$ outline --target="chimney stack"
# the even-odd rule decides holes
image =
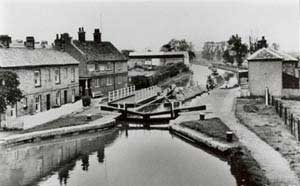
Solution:
[[[7,35],[0,35],[0,42],[4,47],[9,48],[9,44],[11,43],[11,37],[10,37]]]
[[[26,47],[26,48],[33,49],[35,48],[35,41],[33,36],[27,36],[26,38],[26,42],[24,43]]]
[[[80,29],[79,27],[78,36],[78,40],[81,42],[85,42],[85,32],[83,27],[81,27]]]
[[[101,38],[101,34],[100,29],[95,29],[94,32],[93,36],[94,34],[94,42],[97,43],[101,43],[102,39]]]

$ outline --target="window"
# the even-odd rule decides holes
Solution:
[[[21,101],[21,103],[24,109],[26,109],[28,106],[28,101],[27,97],[24,97]]]
[[[55,69],[55,83],[58,84],[60,83],[60,69]]]
[[[94,79],[94,86],[96,87],[100,87],[100,79],[96,78],[98,79]]]
[[[109,86],[112,85],[112,78],[108,77],[107,78],[107,84],[105,85]]]
[[[68,78],[68,68],[66,66],[65,71],[64,77],[67,78]]]
[[[101,71],[105,71],[105,66],[103,65],[99,65],[99,70]]]
[[[87,67],[88,71],[91,72],[95,71],[95,64],[88,64]]]
[[[110,62],[109,61],[106,65],[106,70],[110,71],[111,69],[112,71],[112,63]]]
[[[71,74],[72,78],[71,76],[71,81],[74,82],[75,80],[75,68],[73,66],[71,69]]]
[[[37,87],[41,86],[41,75],[39,70],[35,71],[34,72],[34,83],[35,87]]]
[[[119,76],[118,79],[118,84],[121,84],[122,82],[122,76]]]
[[[121,71],[122,69],[122,65],[124,64],[121,63],[119,64],[118,65],[118,71]]]
[[[48,80],[50,83],[51,79],[51,71],[52,70],[48,69]]]

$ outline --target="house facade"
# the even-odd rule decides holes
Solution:
[[[106,41],[102,41],[101,33],[99,29],[95,29],[93,36],[94,39],[90,41],[85,39],[85,32],[83,27],[79,28],[78,35],[78,40],[74,40],[66,33],[57,36],[54,42],[55,43],[54,47],[58,50],[66,51],[80,62],[79,70],[80,95],[90,95],[93,97],[107,95],[109,91],[127,87],[128,76],[127,63],[127,58],[110,42]]]
[[[271,95],[276,96],[284,96],[288,97],[293,96],[300,96],[299,87],[299,75],[297,67],[298,65],[298,60],[295,58],[285,53],[269,48],[263,48],[250,55],[247,60],[248,62],[248,70],[249,86],[250,94],[254,96],[261,96],[265,95],[265,90],[267,86]]]
[[[0,48],[0,70],[6,70],[15,72],[19,79],[20,84],[19,87],[25,97],[19,102],[17,104],[8,106],[6,113],[1,116],[1,126],[7,125],[8,123],[12,124],[17,117],[29,114],[34,114],[40,112],[46,111],[52,108],[61,106],[63,104],[74,102],[79,95],[79,67],[78,69],[79,62],[67,53],[58,51],[53,49],[42,48],[36,49],[33,37],[27,37],[24,47],[9,47],[9,46]]]

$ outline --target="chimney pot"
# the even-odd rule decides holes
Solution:
[[[79,29],[78,36],[78,40],[81,42],[85,42],[85,35],[84,28],[82,27],[80,28]]]
[[[35,41],[33,36],[27,36],[26,39],[25,45],[27,48],[34,49],[35,47]]]
[[[100,29],[95,29],[94,32],[93,36],[94,34],[94,42],[97,43],[101,43],[102,40],[101,35]]]

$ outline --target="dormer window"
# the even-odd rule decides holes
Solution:
[[[40,87],[41,85],[41,75],[40,70],[36,70],[35,72],[34,70],[34,83],[35,87]]]

